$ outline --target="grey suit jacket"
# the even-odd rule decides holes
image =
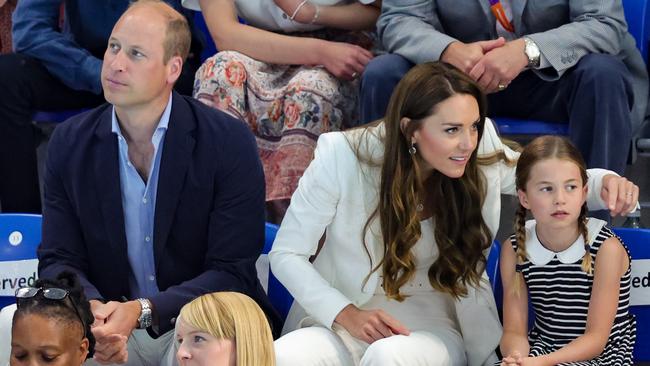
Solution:
[[[630,71],[633,77],[632,83],[634,91],[633,132],[637,133],[646,114],[648,99],[648,76],[644,62],[635,45],[634,39],[628,32],[621,1],[573,0],[511,0],[512,20],[517,37],[526,35],[535,42],[552,67],[535,71],[542,79],[553,80],[560,78],[565,71],[572,67],[584,56],[591,53],[611,54],[620,59]],[[399,54],[416,63],[438,60],[445,49],[451,42],[458,40],[466,43],[497,38],[495,19],[490,10],[488,0],[384,0],[377,26],[380,38],[385,49],[389,52]]]

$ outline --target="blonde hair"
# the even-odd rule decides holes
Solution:
[[[275,366],[275,358],[272,335],[267,318],[256,302],[246,295],[235,292],[216,292],[201,296],[188,303],[181,309],[179,317],[188,325],[206,332],[219,339],[233,339],[236,345],[237,366]]]
[[[163,41],[163,64],[166,64],[172,57],[177,56],[181,57],[182,61],[185,62],[189,54],[191,43],[191,33],[187,19],[173,7],[161,0],[139,0],[130,4],[129,9],[133,7],[150,4],[159,7],[155,9],[167,20],[165,38]]]
[[[542,136],[535,139],[525,146],[517,162],[516,175],[516,188],[524,192],[532,170],[533,166],[541,161],[554,158],[572,162],[579,168],[583,186],[587,185],[588,176],[586,170],[586,165],[579,151],[568,139],[557,136]],[[514,227],[515,232],[517,265],[522,265],[526,258],[526,237],[525,222],[527,211],[520,203],[516,213]],[[578,229],[584,239],[586,251],[583,257],[582,266],[583,271],[592,274],[592,259],[589,246],[588,230],[586,224],[586,218],[587,208],[585,202],[578,217]],[[518,293],[520,285],[523,280],[523,275],[520,271],[515,277],[514,292]]]

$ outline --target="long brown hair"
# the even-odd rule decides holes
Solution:
[[[516,175],[516,188],[526,193],[526,185],[530,177],[531,170],[535,164],[543,160],[554,158],[569,161],[575,164],[579,169],[582,181],[583,187],[587,184],[588,177],[586,169],[586,165],[578,149],[567,139],[563,137],[550,135],[536,138],[525,146],[517,162]],[[521,265],[526,259],[526,238],[525,221],[527,212],[526,208],[519,203],[515,218],[514,230],[517,247],[516,253],[517,263]],[[582,207],[578,220],[578,229],[584,240],[586,247],[588,244],[588,233],[586,222],[587,207],[585,202]],[[589,250],[587,249],[582,262],[582,269],[587,273],[592,274],[592,258]],[[518,293],[519,286],[522,276],[520,272],[515,278],[515,292]]]
[[[433,288],[457,297],[466,295],[468,286],[478,286],[487,260],[482,252],[491,246],[491,233],[481,214],[481,210],[486,192],[485,178],[478,168],[479,160],[476,150],[472,153],[462,178],[450,178],[436,171],[425,180],[421,179],[422,173],[418,167],[419,154],[409,154],[411,137],[422,125],[422,121],[433,114],[438,104],[457,94],[465,94],[474,97],[479,107],[478,134],[479,142],[483,134],[486,112],[486,100],[479,87],[466,75],[451,65],[439,62],[418,64],[407,73],[397,86],[389,102],[385,119],[384,153],[381,159],[381,175],[378,206],[368,219],[363,229],[363,238],[367,253],[366,235],[372,221],[378,216],[380,220],[384,251],[382,260],[372,268],[371,273],[381,268],[383,277],[383,288],[388,297],[401,301],[405,298],[399,291],[415,274],[416,262],[411,250],[421,236],[420,223],[417,207],[419,197],[426,197],[432,213],[435,240],[439,249],[439,256],[428,271],[429,280]],[[507,160],[501,151],[485,159],[487,164],[500,159]],[[357,142],[356,154],[360,161],[366,161],[360,151],[361,142]],[[399,122],[404,118],[411,119],[405,132]]]

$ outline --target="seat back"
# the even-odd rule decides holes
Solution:
[[[216,54],[217,52],[216,46],[210,33],[204,18],[202,12],[196,10],[193,20],[196,26],[201,32],[203,36],[204,42],[204,47],[201,54],[201,62],[203,62],[208,58]]]
[[[500,276],[499,263],[500,256],[501,246],[498,240],[494,240],[489,253],[487,260],[486,267],[486,271],[488,276],[490,280],[491,287],[494,295],[498,311],[501,318],[502,303],[503,299],[503,293],[502,284]]]
[[[256,264],[259,278],[272,304],[284,320],[285,319],[293,302],[293,298],[285,287],[279,282],[270,269],[268,254],[272,247],[277,232],[279,228],[278,226],[270,223],[266,223],[265,228],[265,244],[262,254]]]
[[[13,303],[16,288],[32,285],[37,277],[37,270],[38,262],[36,254],[36,250],[41,241],[41,215],[23,214],[0,214],[0,308]]]
[[[650,229],[617,228],[612,229],[618,235],[628,248],[632,259],[632,286],[630,296],[630,312],[636,316],[637,326],[637,333],[636,344],[634,352],[634,359],[636,362],[643,361],[650,361],[650,322]]]
[[[650,5],[648,4],[648,0],[623,0],[623,4],[625,16],[628,26],[628,32],[634,37],[638,49],[646,62],[648,62],[648,42],[650,38]]]

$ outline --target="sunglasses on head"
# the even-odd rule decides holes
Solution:
[[[51,300],[55,300],[64,302],[67,297],[81,323],[83,328],[84,338],[87,336],[86,331],[86,324],[74,300],[69,295],[69,291],[64,289],[52,287],[53,288],[45,288],[41,287],[37,288],[33,287],[24,287],[16,289],[15,296],[17,299],[17,306],[20,307],[22,300],[35,297],[40,292],[44,298]]]

